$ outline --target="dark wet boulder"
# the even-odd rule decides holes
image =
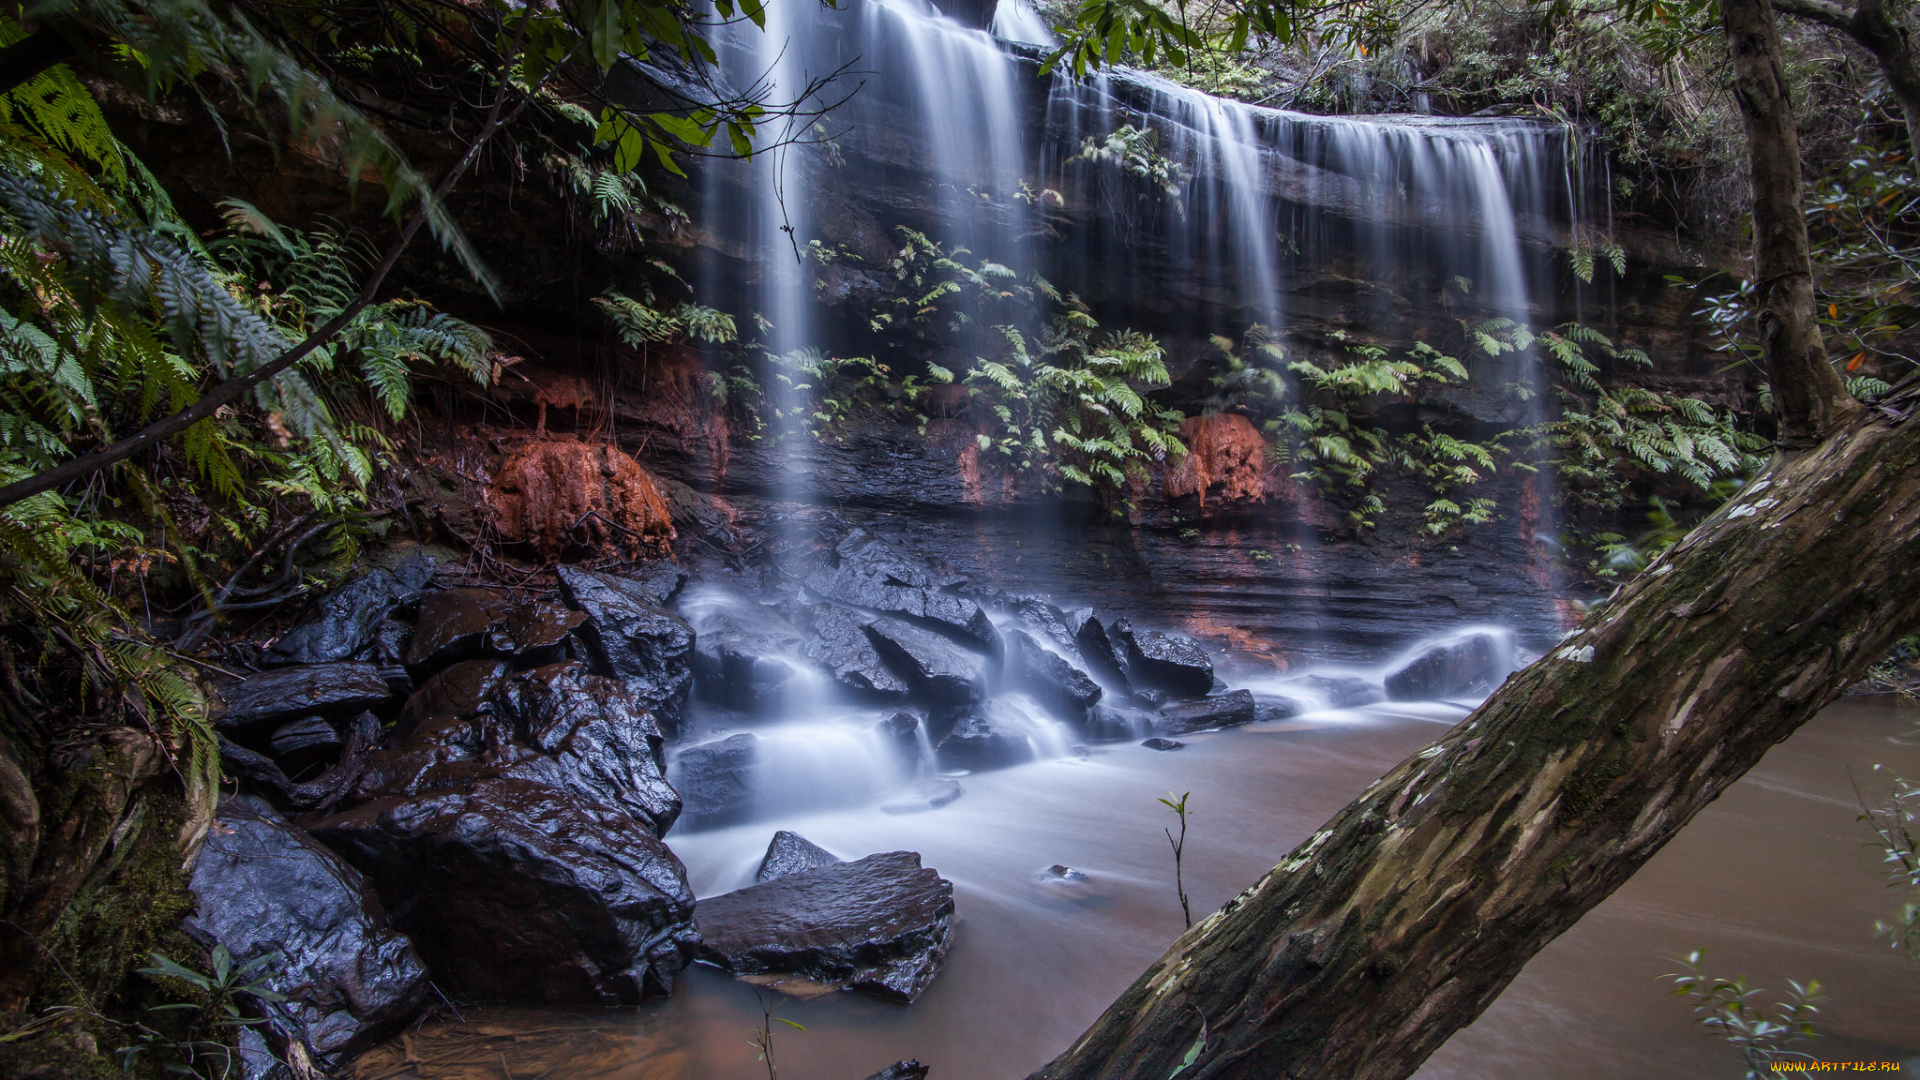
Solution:
[[[880,618],[866,625],[865,631],[874,649],[892,672],[909,686],[914,697],[931,707],[962,707],[982,701],[986,694],[987,658],[948,639],[891,618]]]
[[[1072,662],[1080,659],[1075,633],[1078,623],[1070,623],[1070,615],[1044,597],[1032,595],[1012,595],[1004,598],[1005,605],[1012,612],[1022,628],[1062,653]]]
[[[1161,691],[1174,698],[1197,698],[1205,696],[1214,689],[1215,680],[1212,662],[1204,650],[1189,637],[1150,630],[1135,630],[1127,620],[1117,620],[1109,629],[1110,645],[1125,652],[1127,676],[1132,687]]]
[[[276,758],[284,758],[301,752],[337,748],[343,742],[340,734],[331,722],[319,716],[309,716],[286,722],[276,727],[268,738],[269,747]]]
[[[588,657],[598,673],[619,679],[650,710],[669,738],[678,734],[693,679],[690,657],[695,643],[694,631],[684,620],[649,600],[660,592],[646,581],[561,566],[558,571],[562,592],[568,603],[588,616],[581,630]]]
[[[672,603],[679,595],[689,579],[688,572],[672,563],[660,559],[646,563],[625,575],[626,579],[634,583],[640,596],[647,602],[659,607],[664,607]]]
[[[1256,700],[1255,717],[1256,722],[1268,722],[1282,720],[1296,716],[1301,711],[1297,703],[1286,699],[1272,700]]]
[[[1075,642],[1093,674],[1110,682],[1122,689],[1131,689],[1128,674],[1129,657],[1124,642],[1115,640],[1103,622],[1089,611],[1081,618],[1076,612],[1077,625],[1073,626]]]
[[[814,673],[804,656],[808,639],[776,613],[760,606],[728,599],[702,603],[688,613],[697,637],[692,659],[696,691],[705,700],[743,712],[760,713],[777,708],[810,681]]]
[[[498,691],[500,706],[514,724],[518,739],[555,761],[561,767],[556,786],[604,805],[621,807],[649,824],[657,835],[664,835],[681,813],[681,799],[665,779],[664,738],[652,714],[626,694],[619,682],[592,674],[580,661],[564,661],[511,676]]]
[[[1024,631],[1014,630],[1007,635],[1005,677],[1007,686],[1026,692],[1047,709],[1067,722],[1080,723],[1085,721],[1089,711],[1101,698],[1102,690],[1086,673]]]
[[[906,1059],[895,1063],[866,1078],[866,1080],[926,1080],[930,1070],[928,1066],[923,1065],[916,1060]]]
[[[310,715],[349,715],[386,703],[392,696],[391,689],[373,664],[348,662],[276,668],[240,679],[220,682],[216,688],[227,710],[215,723],[222,730],[232,731],[271,721],[282,721]]]
[[[908,684],[889,669],[864,630],[871,618],[835,604],[804,605],[798,610],[810,635],[804,647],[808,657],[825,668],[841,688],[860,698],[883,701],[904,699],[909,690]]]
[[[715,742],[687,747],[679,751],[671,763],[670,782],[683,801],[683,811],[689,824],[712,825],[743,819],[750,811],[752,803],[752,778],[758,751],[758,739],[750,733],[740,733]]]
[[[1150,721],[1141,714],[1102,706],[1095,706],[1089,713],[1084,729],[1087,739],[1097,742],[1113,742],[1131,740],[1151,727]]]
[[[951,804],[964,795],[965,789],[958,781],[943,778],[920,781],[899,792],[890,795],[880,808],[885,813],[896,816],[937,810]]]
[[[700,957],[737,976],[794,976],[812,983],[864,992],[907,1004],[922,994],[943,965],[953,938],[953,886],[931,869],[921,867],[918,853],[892,852],[802,871],[700,902],[695,915],[701,938]]]
[[[571,634],[586,622],[586,616],[545,598],[522,596],[484,588],[454,588],[431,593],[422,601],[419,616],[405,652],[405,664],[415,670],[432,670],[450,663],[484,657],[511,657],[528,666],[566,658]]]
[[[837,864],[845,861],[791,831],[781,830],[775,833],[755,876],[756,883],[763,883],[791,874],[821,866]]]
[[[1430,646],[1386,676],[1384,682],[1387,699],[1397,701],[1426,700],[1487,694],[1506,673],[1502,670],[1507,650],[1504,641],[1493,633],[1477,632],[1455,637]]]
[[[973,600],[945,590],[949,585],[878,538],[858,529],[835,548],[835,564],[807,577],[806,588],[821,599],[910,620],[984,651],[995,652],[999,646],[997,631],[984,610]]]
[[[670,992],[677,974],[692,959],[692,897],[683,866],[646,823],[617,807],[603,806],[555,788],[512,777],[494,777],[432,794],[376,800],[310,824],[311,833],[362,871],[434,972],[437,985],[454,997],[536,1003],[626,1005]]]
[[[938,745],[937,752],[941,765],[948,769],[963,769],[976,772],[1008,767],[1031,760],[1035,752],[1026,736],[1000,730],[988,713],[976,712],[963,717],[955,723],[953,729]]]
[[[222,800],[214,825],[194,865],[189,885],[198,909],[184,924],[188,933],[203,943],[224,945],[240,964],[271,955],[267,986],[288,999],[269,1006],[272,1022],[282,1037],[302,1041],[322,1068],[340,1064],[407,1022],[419,1009],[428,990],[428,974],[407,937],[388,928],[383,910],[355,868],[287,822],[257,797],[239,796]]]
[[[1155,730],[1166,735],[1180,735],[1205,730],[1250,723],[1256,718],[1256,704],[1250,690],[1243,689],[1196,701],[1179,702],[1168,706],[1152,719]]]
[[[1153,737],[1142,741],[1140,745],[1146,748],[1163,752],[1182,750],[1186,744],[1178,741],[1161,737]]]
[[[415,728],[436,718],[468,718],[496,712],[495,694],[506,679],[510,670],[506,662],[499,660],[472,660],[458,663],[444,669],[425,680],[407,699],[396,722],[395,735],[400,738],[408,737]]]
[[[393,570],[375,568],[324,596],[313,614],[266,649],[266,659],[275,664],[318,664],[365,658],[371,653],[379,626],[398,609],[416,603],[435,572],[432,558],[420,557],[405,560]]]

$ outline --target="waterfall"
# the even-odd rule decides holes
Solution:
[[[907,226],[1023,275],[1034,271],[1088,300],[1105,318],[1164,335],[1235,335],[1257,322],[1282,333],[1308,319],[1365,326],[1386,317],[1441,322],[1464,317],[1534,323],[1560,315],[1554,252],[1596,221],[1593,187],[1578,138],[1564,126],[1509,119],[1418,116],[1322,117],[1225,100],[1140,72],[1116,68],[1081,79],[1037,73],[1051,35],[1024,0],[1000,0],[990,33],[949,20],[925,0],[853,0],[834,11],[775,0],[764,33],[745,25],[721,32],[723,68],[736,87],[764,86],[776,104],[805,91],[807,80],[843,73],[809,104],[839,104],[823,121],[777,125],[770,137],[799,140],[740,163],[707,167],[705,215],[753,286],[746,300],[771,323],[764,342],[776,354],[811,345],[829,349],[854,331],[831,325],[800,250],[813,240],[876,251],[899,243],[896,227]],[[1126,127],[1143,132],[1175,172],[1157,201],[1127,195],[1082,152]],[[1352,296],[1331,314],[1326,296]]]

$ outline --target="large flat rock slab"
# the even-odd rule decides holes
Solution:
[[[859,991],[902,1003],[911,1003],[925,991],[945,961],[953,937],[953,886],[933,869],[921,867],[919,853],[899,851],[871,855],[859,860],[802,870],[728,894],[699,901],[694,917],[702,939],[698,957],[733,974],[778,986],[790,993],[805,992],[805,985]]]

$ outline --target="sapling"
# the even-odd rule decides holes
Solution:
[[[777,1067],[774,1055],[774,1023],[784,1024],[802,1033],[806,1032],[805,1027],[799,1023],[774,1015],[780,1005],[788,999],[777,993],[764,993],[756,989],[755,995],[762,1007],[762,1023],[753,1033],[753,1038],[748,1042],[758,1050],[758,1059],[765,1064],[769,1080],[777,1080]]]
[[[1158,801],[1178,817],[1181,831],[1176,839],[1170,828],[1164,830],[1173,852],[1176,875],[1176,890],[1183,913],[1186,927],[1190,929],[1192,925],[1189,896],[1184,891],[1182,862],[1189,814],[1188,803],[1191,791],[1178,795],[1176,802],[1172,792]]]

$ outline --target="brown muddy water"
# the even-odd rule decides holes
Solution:
[[[902,1057],[930,1064],[933,1080],[1018,1080],[1071,1042],[1182,929],[1159,796],[1191,790],[1194,810],[1185,866],[1196,913],[1210,910],[1251,882],[1378,776],[1465,714],[1455,707],[1374,706],[1187,738],[1186,749],[1166,754],[1126,745],[965,779],[966,796],[940,811],[900,818],[866,810],[798,815],[670,838],[702,896],[746,885],[774,829],[791,828],[843,856],[910,848],[956,883],[958,931],[948,966],[920,1002],[904,1008],[849,995],[781,1003],[776,1015],[806,1026],[805,1033],[776,1024],[776,1060],[783,1080],[856,1080]],[[1920,967],[1875,938],[1874,922],[1897,911],[1854,788],[1877,800],[1895,774],[1920,778],[1920,714],[1869,698],[1832,706],[1707,809],[1623,888],[1535,958],[1479,1021],[1456,1035],[1418,1074],[1420,1080],[1737,1078],[1742,1072],[1728,1048],[1693,1024],[1686,1003],[1666,993],[1672,958],[1703,947],[1712,973],[1744,974],[1765,987],[1817,978],[1828,996],[1817,1054],[1826,1061],[1905,1061],[1904,1075],[1920,1075]],[[682,1080],[767,1077],[750,1042],[762,1016],[752,988],[696,967],[671,1000],[628,1012],[482,1008],[426,1023],[360,1059],[355,1080]],[[1085,870],[1084,883],[1041,881],[1039,873],[1055,862]]]

